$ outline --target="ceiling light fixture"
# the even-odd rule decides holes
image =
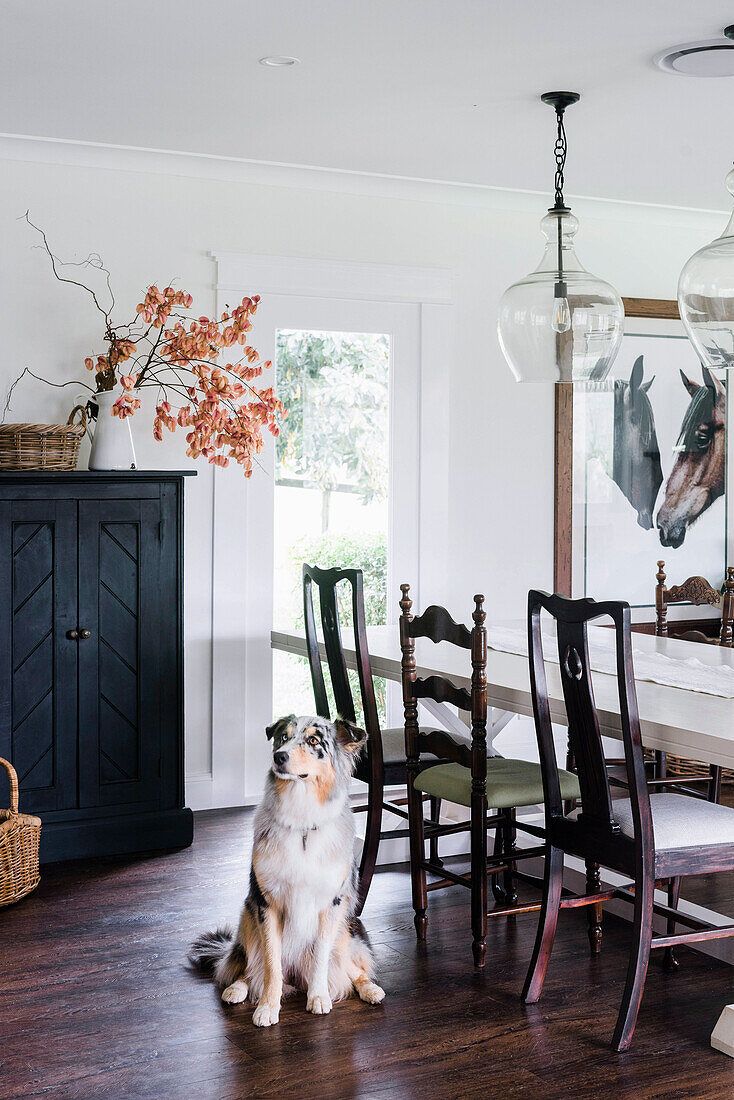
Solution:
[[[700,78],[716,78],[734,76],[734,40],[734,25],[724,29],[722,37],[687,43],[667,49],[657,54],[653,60],[662,71],[675,75]]]
[[[701,248],[687,261],[680,275],[678,286],[679,312],[688,336],[703,364],[713,371],[720,372],[734,367],[734,211],[721,236]],[[734,198],[734,167],[724,181],[730,194]]]
[[[579,93],[558,91],[542,94],[541,100],[555,109],[557,132],[554,153],[556,163],[554,204],[541,221],[541,228],[547,240],[544,256],[536,270],[507,289],[500,302],[498,333],[501,348],[517,380],[542,382],[601,381],[606,377],[619,349],[623,331],[624,310],[620,296],[610,284],[586,271],[575,256],[573,239],[578,229],[578,221],[565,204],[563,192],[567,147],[564,120],[565,109],[579,100]]]
[[[275,56],[266,56],[259,59],[259,64],[269,67],[289,67],[300,63],[300,59],[295,57],[274,55]]]

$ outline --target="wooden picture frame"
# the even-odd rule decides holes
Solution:
[[[574,486],[574,440],[580,425],[574,431],[574,386],[570,383],[557,383],[555,387],[554,432],[554,589],[557,593],[569,596],[578,596],[585,587],[580,576],[574,576],[574,564],[578,571],[582,558],[586,569],[585,549],[574,543],[574,496],[577,509],[580,486]],[[664,335],[670,335],[671,323],[680,321],[677,301],[672,300],[623,298],[625,317],[666,322]],[[654,586],[654,567],[650,580],[650,597],[652,602]],[[579,521],[576,517],[576,540],[580,535]],[[667,555],[662,545],[659,556],[664,559]],[[576,401],[576,416],[579,416],[579,405]],[[576,477],[583,476],[577,468]],[[628,336],[641,335],[633,331]]]

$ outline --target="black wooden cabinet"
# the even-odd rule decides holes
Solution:
[[[184,805],[183,768],[183,641],[182,606],[183,474],[134,472],[0,474],[0,755],[12,761],[20,777],[21,809],[42,817],[41,859],[47,861],[85,856],[142,851],[190,844],[192,837],[192,814]]]

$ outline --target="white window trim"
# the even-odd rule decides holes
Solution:
[[[416,587],[431,603],[445,599],[448,564],[449,469],[449,410],[447,398],[452,357],[454,272],[438,269],[220,252],[212,254],[217,264],[218,309],[225,295],[231,300],[257,290],[259,294],[414,303],[420,307],[420,445],[416,461],[419,465],[419,573]],[[214,470],[212,652],[212,778],[209,805],[218,807],[248,804],[256,799],[257,782],[248,782],[246,762],[247,728],[246,681],[252,677],[246,646],[248,609],[257,597],[257,578],[247,577],[246,540],[258,535],[247,527],[247,484],[244,496],[225,471]]]

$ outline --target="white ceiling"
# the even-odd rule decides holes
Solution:
[[[734,78],[696,79],[666,75],[653,67],[652,56],[665,47],[714,36],[734,18],[734,5],[717,0],[694,4],[687,0],[559,0],[207,0],[69,0],[37,3],[3,0],[0,51],[0,132],[190,152],[534,190],[551,190],[554,114],[536,98],[546,89],[567,88],[582,92],[582,102],[568,111],[567,193],[708,209],[727,209],[723,180],[734,156]],[[296,55],[302,64],[284,69],[262,67],[257,59],[270,54]]]

